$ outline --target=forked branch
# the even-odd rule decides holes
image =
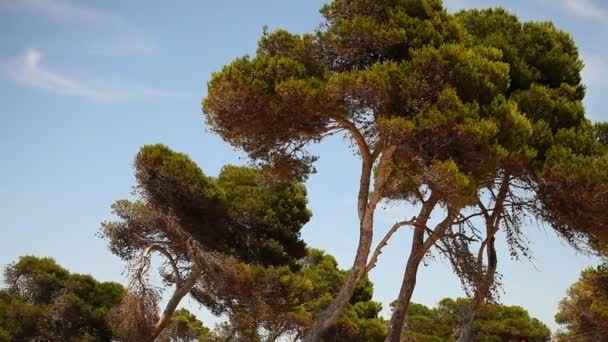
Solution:
[[[172,267],[174,274],[176,278],[176,284],[181,284],[182,282],[181,276],[175,260],[172,256],[166,249],[161,246],[157,244],[153,244],[153,245],[148,246],[145,250],[143,254],[143,258],[149,258],[152,251],[156,251],[160,253],[167,258],[169,262]]]
[[[370,272],[376,266],[378,258],[382,252],[382,250],[388,243],[390,239],[398,229],[404,226],[408,225],[413,226],[415,225],[415,221],[402,221],[394,224],[377,246],[366,268],[366,273]]]

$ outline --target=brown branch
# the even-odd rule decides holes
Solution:
[[[366,273],[368,273],[376,266],[379,255],[382,253],[382,249],[385,247],[392,236],[398,229],[406,225],[411,225],[412,227],[415,223],[415,221],[402,221],[394,224],[377,246],[370,260],[370,261],[366,267]]]
[[[355,124],[344,118],[339,116],[332,116],[331,118],[337,122],[340,126],[349,131],[355,141],[356,142],[362,157],[362,167],[360,179],[358,198],[358,205],[357,203],[359,219],[362,220],[366,213],[369,197],[371,173],[375,159],[373,159],[368,143]]]
[[[358,146],[361,153],[364,159],[367,158],[372,159],[372,155],[370,151],[370,148],[362,133],[359,130],[354,123],[340,116],[331,116],[332,119],[336,121],[339,125],[350,132]]]
[[[167,258],[171,265],[176,278],[176,284],[180,285],[182,281],[177,264],[172,256],[166,249],[161,246],[157,244],[154,244],[147,247],[144,252],[143,255],[144,258],[149,258],[150,254],[152,251],[156,251],[160,253]]]
[[[475,213],[465,217],[466,216],[460,215],[461,219],[453,222],[453,225],[459,225],[464,223],[475,217],[484,215],[484,213],[482,212],[479,212]]]
[[[189,275],[181,285],[176,285],[176,288],[172,296],[169,300],[159,319],[155,325],[149,340],[151,342],[155,341],[160,334],[167,326],[175,310],[183,297],[188,294],[195,284],[197,280],[201,273],[195,268],[193,268]]]
[[[433,246],[438,239],[442,238],[447,229],[451,226],[454,219],[460,210],[460,208],[448,208],[448,212],[444,220],[437,224],[433,230],[429,237],[424,243],[422,247],[424,254]]]
[[[500,218],[504,208],[504,203],[509,193],[511,177],[506,173],[500,187],[499,192],[495,197],[495,204],[491,215],[487,215],[487,210],[478,198],[478,204],[483,211],[486,221],[486,238],[480,246],[477,257],[478,269],[481,271],[483,267],[483,253],[489,242],[493,240],[495,235],[499,229]]]
[[[370,198],[368,206],[368,211],[369,209],[373,210],[381,198],[384,190],[384,186],[388,177],[386,173],[386,168],[396,149],[396,145],[392,145],[384,150],[378,165],[376,178],[373,191]]]
[[[314,138],[316,137],[325,135],[330,132],[335,131],[331,133],[335,133],[340,130],[341,125],[334,125],[336,126],[329,125],[323,129],[315,132],[307,132],[303,130],[301,130],[297,132],[298,136],[305,138]]]

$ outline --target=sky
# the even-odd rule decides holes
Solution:
[[[140,146],[160,142],[191,156],[209,176],[217,175],[223,164],[247,164],[246,157],[206,130],[200,106],[210,74],[240,55],[253,54],[264,25],[300,33],[313,31],[321,21],[318,10],[325,1],[319,0],[130,1],[0,0],[0,185],[0,266],[4,266],[24,255],[49,256],[73,272],[88,273],[101,280],[124,281],[124,264],[109,252],[105,241],[98,237],[100,221],[112,219],[110,205],[117,199],[129,198],[134,181],[132,161]],[[360,164],[343,139],[334,138],[311,148],[319,157],[317,172],[308,179],[309,205],[315,216],[301,233],[306,242],[335,256],[343,269],[351,266],[359,233],[356,212],[356,186]],[[608,120],[601,107],[608,86],[608,13],[608,4],[600,0],[445,0],[448,10],[503,6],[524,20],[550,20],[574,36],[586,66],[582,75],[589,91],[585,102],[588,117],[596,121]],[[501,303],[521,306],[555,330],[554,318],[559,301],[584,267],[597,265],[598,261],[578,254],[561,242],[549,228],[531,223],[525,228],[534,252],[532,261],[510,261],[505,244],[499,247],[499,267],[504,283]],[[370,276],[375,286],[374,299],[383,303],[385,317],[391,315],[387,304],[397,297],[409,248],[410,231],[402,230],[392,239]],[[438,258],[421,269],[413,301],[433,306],[444,297],[463,296],[460,284],[445,260]],[[376,240],[398,219],[411,217],[414,213],[387,207],[376,216]],[[217,320],[189,300],[183,304],[197,313],[209,327]]]

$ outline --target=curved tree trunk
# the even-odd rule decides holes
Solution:
[[[466,313],[461,326],[458,342],[468,342],[472,341],[473,333],[472,328],[474,320],[480,309],[481,305],[487,296],[494,281],[497,267],[497,256],[495,246],[495,241],[494,237],[491,237],[487,246],[488,262],[488,268],[480,286],[475,293],[474,297]]]
[[[418,268],[425,253],[422,253],[422,249],[424,238],[424,228],[420,227],[417,227],[412,241],[412,249],[408,260],[399,295],[395,306],[393,312],[386,341],[400,341],[401,332],[405,319],[411,298],[416,284]]]
[[[478,271],[481,276],[480,282],[476,286],[475,293],[461,324],[459,335],[458,342],[468,342],[472,341],[473,335],[473,322],[482,304],[489,294],[491,288],[494,283],[497,267],[497,255],[495,245],[495,235],[499,229],[500,224],[505,201],[510,190],[510,183],[511,179],[509,174],[505,174],[495,201],[495,206],[492,210],[491,215],[488,215],[488,209],[480,201],[479,206],[484,214],[486,225],[486,240],[481,244],[477,259],[478,266]],[[487,255],[488,265],[484,274],[483,263],[483,254],[484,248]]]
[[[365,275],[373,238],[373,227],[374,213],[377,205],[381,198],[385,180],[386,167],[396,148],[395,146],[390,146],[382,151],[382,155],[377,168],[377,173],[374,186],[374,191],[370,194],[370,187],[374,156],[363,153],[365,151],[362,147],[363,160],[358,199],[358,210],[360,221],[360,233],[358,246],[354,262],[349,274],[345,282],[331,304],[315,318],[313,325],[305,336],[304,341],[309,342],[318,342],[323,341],[323,336],[328,329],[335,324],[342,310],[349,302],[360,279]]]
[[[426,227],[426,223],[432,211],[433,205],[425,218],[416,227],[412,241],[412,247],[406,268],[399,295],[390,321],[388,334],[385,342],[399,342],[401,338],[401,334],[413,292],[415,287],[418,269],[422,259],[439,238],[441,238],[452,224],[459,210],[455,210],[449,209],[446,218],[440,223],[436,227],[425,242],[424,235]],[[422,211],[424,211],[424,205]]]
[[[166,327],[169,323],[173,314],[181,300],[185,295],[187,295],[194,286],[195,285],[199,275],[199,272],[192,270],[189,276],[184,280],[183,284],[177,286],[173,294],[162,313],[158,321],[155,325],[148,341],[149,342],[154,342]]]
[[[358,282],[362,277],[366,268],[368,256],[371,248],[372,238],[372,233],[371,228],[367,229],[363,232],[363,226],[358,249],[354,264],[345,282],[333,302],[322,313],[318,315],[313,326],[308,333],[304,340],[308,342],[316,342],[323,341],[323,336],[328,329],[335,324],[341,311],[349,302],[353,294]]]

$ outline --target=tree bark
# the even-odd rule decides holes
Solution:
[[[446,218],[440,223],[439,223],[425,242],[424,237],[424,233],[426,229],[426,224],[434,206],[434,204],[427,213],[424,206],[421,210],[421,215],[422,219],[416,227],[412,241],[412,247],[406,268],[400,291],[389,326],[389,331],[385,342],[399,342],[401,338],[401,334],[413,292],[416,284],[418,268],[423,258],[438,239],[442,237],[457,216],[459,210],[449,209]]]
[[[468,342],[472,341],[473,333],[472,326],[473,328],[473,322],[479,311],[479,310],[491,287],[494,282],[497,266],[497,260],[494,237],[491,237],[487,247],[488,259],[488,268],[485,275],[484,275],[481,287],[476,291],[473,299],[464,317],[461,327],[458,342]]]
[[[308,332],[304,339],[305,342],[319,342],[323,341],[323,336],[328,329],[335,324],[342,310],[349,302],[359,281],[365,274],[368,258],[370,253],[373,236],[373,225],[374,213],[377,205],[381,198],[385,180],[386,167],[396,148],[394,145],[384,150],[378,165],[376,178],[373,193],[369,194],[370,183],[373,165],[373,159],[368,149],[366,153],[362,152],[363,159],[359,193],[358,200],[358,209],[360,220],[360,237],[354,262],[349,274],[345,282],[331,304],[317,316],[313,325]],[[360,148],[364,150],[360,143]]]
[[[504,204],[510,189],[510,178],[509,174],[505,174],[497,196],[495,202],[491,215],[488,214],[488,210],[480,201],[479,206],[483,213],[486,223],[486,238],[482,243],[480,247],[477,259],[478,267],[478,271],[481,276],[480,282],[477,286],[474,296],[469,306],[461,324],[459,335],[458,342],[468,342],[472,341],[473,335],[473,322],[479,311],[481,305],[487,297],[494,282],[497,268],[497,255],[495,245],[495,236],[499,228],[502,217],[502,212],[504,208]],[[483,257],[484,247],[486,252],[488,261],[488,266],[484,274],[483,263]]]
[[[188,294],[195,284],[199,276],[199,272],[193,269],[190,274],[181,285],[177,285],[175,290],[173,294],[162,313],[158,321],[155,325],[148,341],[150,342],[154,342],[166,327],[170,321],[171,318],[178,305],[183,297]]]
[[[416,284],[418,268],[424,254],[421,256],[424,234],[424,228],[416,228],[412,242],[412,251],[408,260],[400,291],[397,302],[394,308],[389,327],[389,330],[386,341],[400,341],[401,331],[412,295]]]

